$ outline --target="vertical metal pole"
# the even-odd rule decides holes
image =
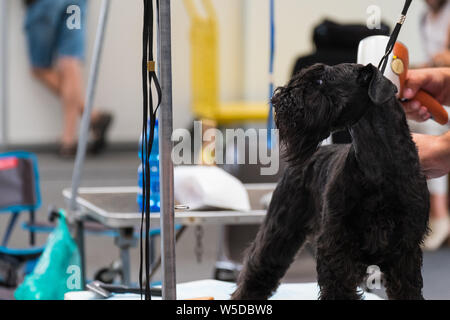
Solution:
[[[110,4],[110,0],[103,0],[101,6],[94,48],[85,101],[84,110],[81,122],[77,151],[72,178],[72,190],[70,204],[70,209],[73,213],[77,211],[77,204],[76,200],[78,195],[78,191],[81,181],[89,134],[89,128],[93,105],[100,61],[101,54],[103,48],[105,31]],[[84,229],[82,221],[77,221],[77,239],[82,260],[82,275],[83,285],[85,282],[85,275],[84,242],[83,237]]]
[[[131,281],[130,276],[131,272],[130,265],[130,257],[129,248],[130,247],[126,246],[120,248],[120,259],[122,263],[123,281],[123,285],[128,286],[130,285]]]
[[[173,183],[173,165],[171,157],[172,147],[173,146],[171,138],[173,129],[172,106],[172,76],[171,53],[171,21],[170,0],[160,0],[159,25],[159,55],[160,79],[162,90],[162,100],[159,117],[159,140],[160,162],[160,179],[161,209],[161,249],[162,261],[163,287],[162,298],[165,300],[176,300],[176,270],[175,247],[174,212]]]
[[[8,25],[9,21],[7,12],[9,8],[8,0],[0,0],[0,31],[1,29],[0,37],[1,41],[0,54],[1,58],[0,65],[0,123],[0,147],[4,149],[7,145],[8,135],[8,114],[7,110],[8,104],[8,62],[7,64],[8,56]]]

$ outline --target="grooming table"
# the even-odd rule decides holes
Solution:
[[[91,219],[111,228],[127,228],[139,226],[141,222],[141,214],[138,207],[136,199],[138,191],[138,187],[103,187],[99,188],[80,188],[78,196],[76,200],[81,213],[77,215],[76,219],[83,217]],[[252,210],[248,212],[244,212],[221,210],[198,211],[182,210],[176,210],[174,223],[184,225],[227,224],[256,224],[261,223],[266,213],[261,207],[259,203],[262,196],[274,190],[276,184],[247,184],[245,186],[248,192]],[[160,214],[156,212],[150,214],[150,220],[159,224]],[[63,189],[63,195],[66,200],[71,200],[71,189]]]
[[[235,289],[235,284],[233,283],[214,280],[201,280],[187,283],[177,284],[177,300],[183,300],[202,297],[212,297],[216,300],[229,300],[232,293]],[[319,293],[319,289],[317,283],[286,283],[280,285],[276,293],[269,300],[317,300]],[[76,292],[70,292],[65,295],[65,300],[92,300],[101,299],[98,295],[89,291],[80,291]],[[135,294],[116,294],[107,300],[140,300],[140,296]],[[375,294],[364,292],[364,300],[383,300]],[[161,297],[154,297],[155,300],[161,300]]]
[[[80,188],[78,192],[78,196],[76,200],[79,209],[76,214],[69,216],[69,221],[73,222],[88,221],[95,221],[109,228],[118,230],[119,237],[116,242],[120,249],[124,275],[124,284],[130,284],[130,275],[129,248],[135,246],[135,240],[132,235],[134,227],[139,227],[141,223],[141,215],[136,200],[138,191],[138,187],[100,187],[98,188]],[[175,224],[186,226],[201,225],[227,225],[258,224],[262,222],[266,213],[260,202],[263,196],[271,192],[275,189],[276,184],[246,184],[245,187],[248,193],[252,210],[245,212],[220,210],[214,211],[201,211],[175,210]],[[150,214],[151,225],[155,227],[160,225],[160,214],[156,212]],[[70,188],[63,189],[63,195],[66,200],[70,201],[72,193]],[[84,259],[84,253],[81,251],[82,259]],[[83,249],[83,244],[79,246]]]

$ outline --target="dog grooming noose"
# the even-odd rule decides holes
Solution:
[[[409,59],[407,46],[397,41],[401,28],[406,19],[407,12],[413,0],[407,0],[404,6],[400,17],[391,35],[387,40],[385,52],[380,61],[378,67],[382,74],[397,83],[398,97],[402,102],[407,101],[403,96],[404,85],[405,85],[408,71]],[[446,125],[448,122],[448,113],[440,103],[428,93],[423,90],[419,90],[414,98],[427,108],[430,113],[433,120],[442,125]],[[378,41],[369,37],[361,41],[358,51],[373,40],[375,44]],[[364,50],[358,53],[358,62],[360,59],[360,53],[362,53],[361,57],[364,57]],[[388,64],[391,64],[391,71],[385,72]],[[396,76],[396,81],[390,77]]]
[[[382,58],[378,66],[378,68],[381,72],[383,75],[386,69],[388,59],[393,50],[402,26],[406,19],[406,16],[409,8],[412,2],[412,0],[406,0],[399,20],[396,25],[390,37],[385,51],[385,55]]]

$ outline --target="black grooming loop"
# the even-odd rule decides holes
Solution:
[[[161,88],[156,73],[156,64],[154,60],[153,48],[154,40],[154,20],[155,13],[153,0],[144,0],[143,45],[142,73],[143,93],[143,118],[142,141],[141,151],[142,155],[143,203],[140,234],[140,260],[139,279],[141,298],[144,292],[145,300],[151,300],[150,279],[151,270],[150,253],[150,187],[150,164],[149,160],[153,145],[154,132],[156,120],[156,114],[160,104],[162,95]],[[157,93],[157,104],[155,109],[153,102],[152,85],[153,83]],[[156,4],[156,15],[159,15],[159,0],[155,0]],[[150,128],[147,127],[148,119],[150,122]],[[143,270],[145,260],[145,272]],[[147,138],[147,132],[149,132],[149,136]],[[143,277],[144,272],[145,278]]]
[[[409,8],[412,2],[412,0],[406,0],[400,18],[395,27],[389,39],[386,49],[385,54],[382,58],[378,66],[378,69],[384,74],[387,64],[388,58],[391,53],[393,50],[399,34],[402,26],[406,19],[406,16]]]

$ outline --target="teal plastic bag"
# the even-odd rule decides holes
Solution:
[[[69,231],[66,221],[66,217],[64,211],[60,209],[58,223],[55,229],[49,236],[43,253],[40,257],[32,273],[26,276],[22,284],[16,290],[14,295],[17,300],[63,300],[65,292],[81,290],[81,276],[80,257],[78,248]]]

